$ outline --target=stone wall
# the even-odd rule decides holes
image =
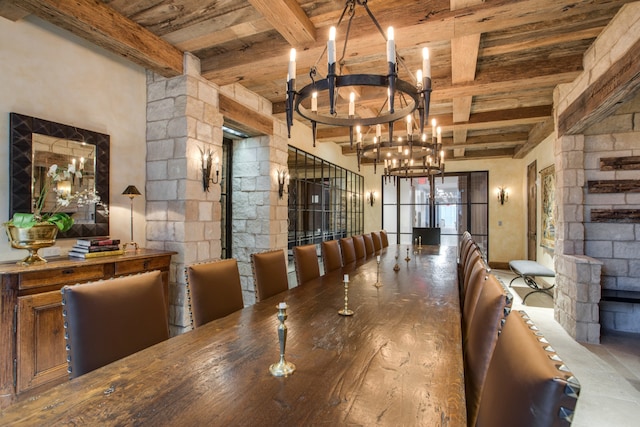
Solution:
[[[225,119],[219,108],[219,93],[223,92],[226,96],[259,114],[271,117],[271,103],[237,84],[220,88],[201,77],[198,58],[185,53],[185,74],[174,78],[164,78],[151,72],[147,73],[147,128],[146,239],[148,248],[174,251],[170,275],[170,323],[172,336],[190,330],[190,318],[186,295],[185,267],[194,263],[221,258],[221,221],[220,186],[212,183],[208,191],[204,191],[202,181],[202,151],[212,150],[215,155],[222,157],[223,125]],[[245,306],[255,303],[255,294],[250,261],[250,253],[277,248],[287,248],[287,198],[279,199],[276,170],[286,169],[288,155],[286,125],[281,121],[273,119],[274,127],[272,134],[233,142],[233,175],[231,183],[233,196],[232,256],[237,259],[240,271]]]
[[[147,247],[153,249],[171,250],[178,253],[172,257],[170,276],[170,323],[172,336],[190,329],[190,319],[186,298],[185,266],[197,262],[221,257],[220,187],[212,184],[209,192],[203,191],[201,165],[201,150],[210,149],[219,155],[222,155],[222,128],[223,118],[218,109],[217,87],[201,77],[198,59],[188,54],[185,57],[185,75],[167,79],[148,71],[147,84],[147,128],[146,233]]]
[[[585,254],[602,261],[602,277],[601,284],[603,289],[640,291],[640,224],[629,223],[591,222],[591,209],[640,209],[640,193],[612,193],[594,194],[585,189]],[[585,131],[585,180],[640,180],[640,170],[600,171],[600,158],[613,157],[640,156],[640,96],[620,106],[616,113]],[[626,303],[602,302],[600,306],[601,324],[604,329],[640,333],[640,306]]]
[[[638,281],[640,249],[638,226],[631,224],[615,224],[591,223],[590,213],[592,208],[637,208],[640,204],[640,197],[632,194],[588,194],[587,181],[597,179],[640,178],[637,172],[600,172],[599,159],[604,156],[611,157],[638,155],[640,151],[633,151],[634,132],[637,140],[637,99],[625,104],[582,134],[557,137],[554,145],[556,180],[556,237],[555,255],[556,281],[555,318],[576,340],[597,343],[600,338],[600,321],[607,328],[611,326],[618,330],[623,330],[634,323],[640,324],[640,312],[629,306],[635,318],[628,312],[620,314],[600,309],[601,289],[609,287],[621,289]],[[622,57],[627,55],[640,37],[640,2],[625,5],[598,37],[584,56],[584,71],[573,83],[558,86],[554,93],[556,127],[562,114]]]

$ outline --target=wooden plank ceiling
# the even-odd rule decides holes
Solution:
[[[506,157],[521,158],[553,131],[552,95],[555,85],[572,81],[582,70],[583,54],[620,8],[632,0],[368,0],[368,5],[382,27],[394,26],[397,54],[411,71],[421,67],[421,49],[425,46],[430,48],[433,82],[430,112],[442,128],[448,160]],[[290,47],[297,48],[297,88],[310,83],[309,68],[317,63],[319,75],[326,76],[326,42],[330,26],[336,25],[345,6],[343,0],[0,0],[0,15],[13,21],[34,14],[165,76],[182,74],[182,52],[188,51],[201,58],[202,76],[219,85],[238,83],[271,101],[275,115],[283,117],[287,68]],[[386,53],[384,40],[362,8],[358,6],[351,25],[349,40],[342,65],[342,72],[386,74]],[[342,143],[345,154],[350,154],[347,129],[318,125],[318,140]],[[383,102],[365,88],[360,88],[356,115],[369,116],[379,110]],[[345,21],[338,28],[337,57],[343,56]],[[399,77],[410,81],[408,73],[402,66],[399,70]]]

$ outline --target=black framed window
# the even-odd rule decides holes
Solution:
[[[220,179],[221,197],[221,259],[232,258],[232,178],[232,172],[233,140],[227,138],[223,138],[223,152],[221,162],[221,175]]]
[[[300,245],[320,242],[363,233],[364,221],[364,177],[297,148],[289,146],[288,169],[289,174],[288,197],[288,249]]]
[[[427,177],[410,179],[382,180],[383,227],[389,234],[390,241],[406,244],[412,244],[413,227],[439,227],[441,231],[441,245],[457,246],[460,238],[464,231],[469,231],[488,257],[488,171],[460,173],[445,173],[444,178],[438,176],[431,180]]]

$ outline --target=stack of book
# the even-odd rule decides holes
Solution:
[[[105,256],[120,255],[124,253],[123,249],[120,248],[120,239],[112,239],[108,237],[95,237],[97,238],[83,239],[78,239],[76,243],[68,255],[71,257],[82,258],[92,258]]]

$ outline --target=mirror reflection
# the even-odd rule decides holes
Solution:
[[[95,146],[81,142],[34,133],[32,139],[32,150],[33,154],[32,165],[33,186],[32,191],[32,207],[35,203],[37,198],[40,193],[45,182],[48,170],[53,164],[61,168],[73,169],[77,172],[68,180],[58,182],[56,190],[49,193],[43,210],[47,211],[48,206],[55,206],[57,197],[65,198],[73,194],[86,190],[95,192],[95,167],[96,161]],[[80,206],[74,201],[62,210],[73,217],[76,224],[95,224],[95,205],[86,205]]]
[[[65,212],[72,215],[75,224],[67,231],[58,233],[58,238],[74,238],[109,235],[109,224],[108,211],[100,206],[85,203],[88,197],[96,192],[103,206],[109,206],[109,192],[110,136],[106,134],[13,112],[10,115],[10,145],[9,218],[17,212],[33,212],[34,205],[50,167],[54,164],[61,168],[66,169],[75,162],[75,167],[82,170],[71,180],[60,182],[56,189],[73,197],[77,192],[86,196],[79,206],[70,204],[64,207]],[[54,206],[56,193],[49,202],[49,206]]]

